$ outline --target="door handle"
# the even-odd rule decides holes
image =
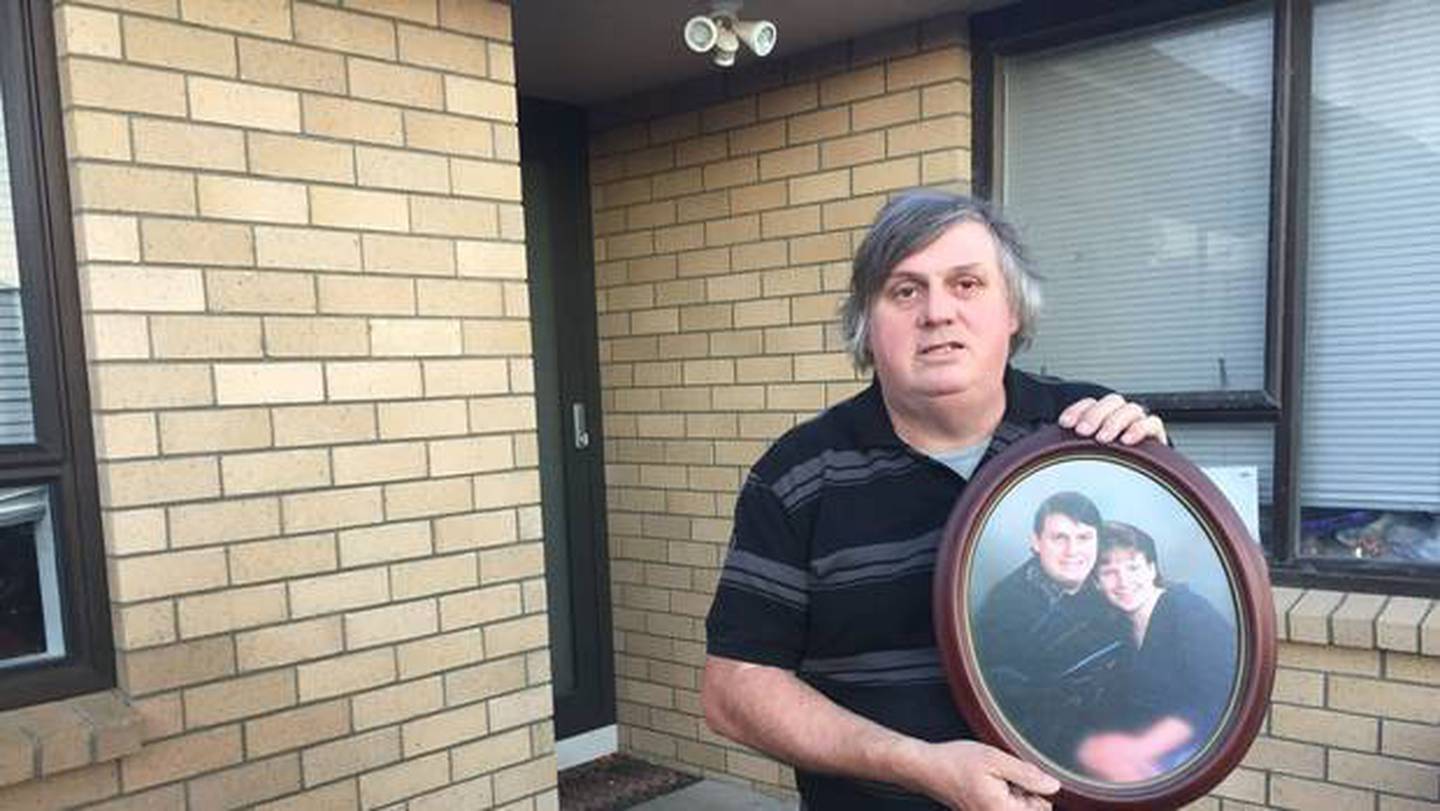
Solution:
[[[582,450],[587,449],[590,443],[590,436],[586,424],[586,411],[584,403],[579,401],[572,403],[572,427],[573,445],[576,450]]]

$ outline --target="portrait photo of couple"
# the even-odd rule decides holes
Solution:
[[[999,500],[987,518],[970,567],[969,634],[985,689],[1010,728],[1037,754],[1078,777],[1110,784],[1131,784],[1162,778],[1194,761],[1222,727],[1240,674],[1235,600],[1221,558],[1198,520],[1169,489],[1133,469],[1092,460],[1071,460],[1040,469],[1019,482]]]

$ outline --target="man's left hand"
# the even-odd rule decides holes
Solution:
[[[1058,420],[1060,426],[1071,429],[1081,437],[1092,437],[1099,442],[1107,443],[1118,439],[1123,445],[1135,445],[1151,437],[1164,444],[1168,443],[1165,427],[1159,416],[1147,414],[1144,408],[1135,403],[1126,401],[1120,394],[1111,393],[1097,401],[1093,398],[1084,398],[1073,403],[1062,412]]]

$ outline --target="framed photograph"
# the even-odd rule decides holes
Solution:
[[[1045,769],[1063,783],[1057,809],[1154,809],[1178,807],[1208,792],[1237,765],[1262,724],[1274,676],[1275,618],[1267,571],[1261,551],[1230,504],[1205,474],[1173,450],[1152,440],[1134,448],[1097,443],[1052,425],[1016,443],[978,471],[947,523],[936,572],[934,610],[941,655],[954,699],[978,737]]]

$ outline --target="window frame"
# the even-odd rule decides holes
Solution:
[[[46,2],[23,0],[17,3],[0,3],[0,90],[3,94],[7,149],[4,158],[9,161],[25,333],[34,414],[35,442],[0,447],[0,487],[39,484],[49,485],[66,653],[58,659],[0,670],[0,711],[106,689],[115,684],[115,655],[109,611],[104,545],[100,516],[75,246],[72,232],[66,145],[63,133],[53,13]]]
[[[1265,383],[1261,390],[1236,392],[1129,393],[1174,423],[1264,423],[1274,425],[1274,488],[1266,555],[1273,581],[1283,585],[1440,598],[1440,567],[1401,562],[1297,557],[1301,510],[1299,489],[1307,263],[1311,78],[1314,0],[1270,0],[1273,25],[1270,209],[1266,312]],[[972,187],[977,196],[993,198],[1001,172],[1003,64],[1005,57],[1263,5],[1252,0],[1145,0],[1118,6],[1111,0],[1075,0],[1062,4],[1028,0],[970,17],[973,134]]]

